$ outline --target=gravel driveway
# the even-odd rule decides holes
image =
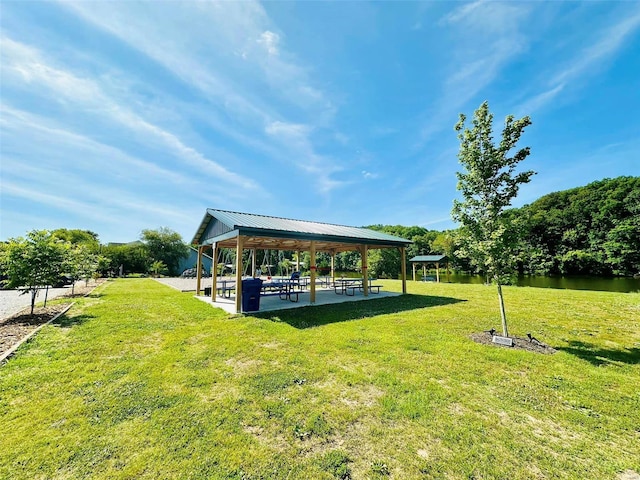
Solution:
[[[24,294],[17,290],[0,290],[0,319],[6,318],[29,306],[30,306],[31,297],[30,293]],[[47,298],[52,299],[68,292],[70,292],[71,286],[60,288],[50,288],[48,292]],[[45,290],[40,290],[36,298],[36,304],[45,300]]]

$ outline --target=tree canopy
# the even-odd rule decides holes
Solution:
[[[180,234],[166,227],[161,227],[156,230],[146,229],[142,231],[141,238],[143,242],[149,258],[151,259],[151,263],[159,261],[165,264],[171,276],[180,272],[177,272],[180,260],[188,256],[189,248],[183,241]]]
[[[524,226],[526,235],[519,254],[520,268],[524,273],[557,274],[632,275],[640,272],[640,177],[619,177],[594,182],[585,186],[549,194],[514,212]]]

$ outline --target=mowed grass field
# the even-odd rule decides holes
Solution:
[[[76,304],[57,325],[47,326],[0,369],[0,479],[148,478],[275,479],[387,478],[508,479],[616,479],[640,470],[640,294],[629,294],[508,287],[504,291],[511,334],[524,337],[528,332],[559,350],[552,356],[474,343],[468,335],[500,326],[495,286],[409,283],[409,296],[320,307],[309,307],[257,316],[234,317],[147,278],[110,281]],[[400,291],[400,281],[383,281],[386,290]]]

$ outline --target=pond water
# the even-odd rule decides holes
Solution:
[[[517,279],[516,285],[543,288],[608,291],[617,292],[640,292],[640,279],[615,277],[613,278],[591,277],[579,276],[572,277],[562,276],[522,276]],[[485,277],[477,275],[453,274],[448,275],[441,271],[440,276],[440,282],[481,284],[485,282]],[[435,278],[435,270],[427,276]]]
[[[605,277],[570,276],[522,276],[517,279],[516,285],[543,288],[586,290],[621,292],[640,292],[640,278],[613,277],[609,278]],[[447,276],[446,272],[440,270],[440,281],[450,283],[479,284],[485,283],[486,279],[482,276],[478,275],[458,274],[451,273]],[[336,277],[355,278],[360,278],[362,273],[356,272],[336,272]],[[435,282],[436,274],[435,270],[427,271],[427,277],[432,278]],[[422,271],[416,271],[416,279],[420,281],[422,275]],[[407,272],[409,281],[412,281],[412,271]]]

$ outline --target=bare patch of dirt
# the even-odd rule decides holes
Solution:
[[[552,354],[557,353],[555,349],[536,339],[530,340],[528,338],[524,338],[511,336],[514,344],[513,347],[506,346],[494,343],[493,341],[493,337],[490,332],[483,332],[471,334],[470,337],[475,342],[502,348],[510,348],[530,351],[532,352],[544,354]]]
[[[627,470],[618,474],[618,479],[621,480],[640,480],[640,474],[632,470]]]
[[[71,302],[50,305],[50,304],[45,307],[36,307],[32,316],[30,306],[4,319],[0,319],[0,355],[6,352],[37,328],[46,323],[52,319],[70,305]],[[104,281],[99,280],[95,283],[91,283],[86,287],[84,283],[76,285],[72,296],[71,291],[67,294],[57,298],[74,298],[87,295]]]

